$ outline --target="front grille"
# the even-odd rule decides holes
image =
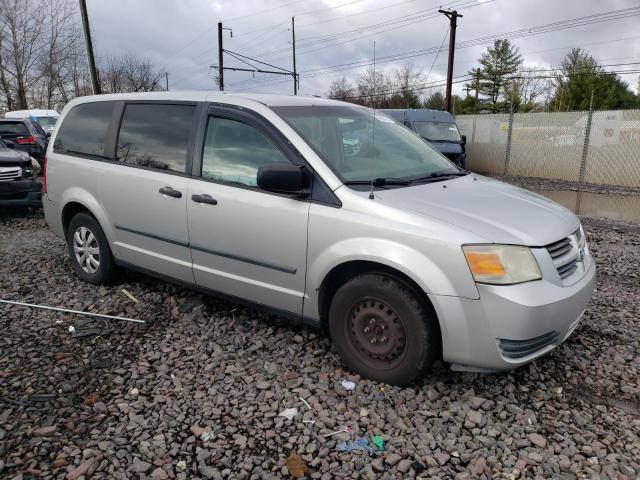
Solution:
[[[529,339],[523,340],[498,339],[499,347],[504,357],[514,359],[519,359],[530,355],[554,343],[559,338],[559,332],[555,331],[551,331],[543,335]]]
[[[13,180],[22,176],[22,168],[17,166],[15,167],[0,167],[0,181],[9,181]]]
[[[545,247],[549,253],[561,279],[565,279],[574,273],[578,268],[577,262],[581,259],[585,244],[579,228],[575,233],[570,236],[550,244]]]

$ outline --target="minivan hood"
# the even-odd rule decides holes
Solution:
[[[571,211],[537,194],[497,181],[473,174],[445,181],[377,191],[375,195],[376,199],[392,207],[434,218],[467,230],[486,239],[488,243],[512,244],[532,246],[544,246],[566,237],[579,228],[579,220]]]

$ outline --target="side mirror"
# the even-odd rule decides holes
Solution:
[[[461,135],[462,142],[463,146],[465,143],[466,145],[467,139],[466,135]]]
[[[3,140],[3,142],[8,148],[13,149],[14,149],[16,145],[15,142],[14,142],[10,140]]]
[[[292,164],[286,163],[270,163],[259,167],[257,174],[257,184],[261,189],[272,192],[277,193],[297,195],[301,195],[305,194],[303,189],[304,183],[304,177],[301,168]]]

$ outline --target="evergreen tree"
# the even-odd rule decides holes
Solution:
[[[508,78],[516,73],[522,62],[522,58],[517,47],[513,46],[507,39],[501,39],[494,42],[493,46],[488,48],[482,55],[479,61],[481,66],[480,71],[479,93],[485,97],[485,101],[489,104],[489,108],[492,112],[496,112],[500,109],[499,102],[504,91],[505,83],[509,81]],[[475,72],[472,70],[469,74],[473,76]]]
[[[588,110],[593,92],[593,108],[601,110],[623,108],[633,108],[640,105],[638,97],[629,89],[627,84],[617,75],[605,72],[591,55],[579,48],[574,48],[564,58],[561,65],[561,71],[555,81],[556,91],[551,103],[551,109],[557,111]]]
[[[444,106],[444,97],[440,91],[436,91],[427,98],[424,103],[424,108],[435,110],[443,110]]]

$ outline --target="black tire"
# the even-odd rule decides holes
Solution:
[[[329,311],[329,329],[335,347],[348,367],[363,377],[393,385],[406,385],[417,379],[433,364],[438,355],[440,341],[436,318],[430,306],[424,304],[413,289],[397,279],[381,274],[369,274],[354,277],[339,288],[333,297]]]
[[[96,219],[90,213],[82,212],[75,215],[70,222],[67,232],[67,241],[69,254],[71,262],[76,273],[81,279],[89,283],[100,285],[108,284],[116,280],[120,271],[116,264],[107,240],[102,229]],[[80,228],[85,228],[95,237],[99,254],[99,264],[94,272],[89,272],[84,269],[78,260],[74,247],[74,236]]]

